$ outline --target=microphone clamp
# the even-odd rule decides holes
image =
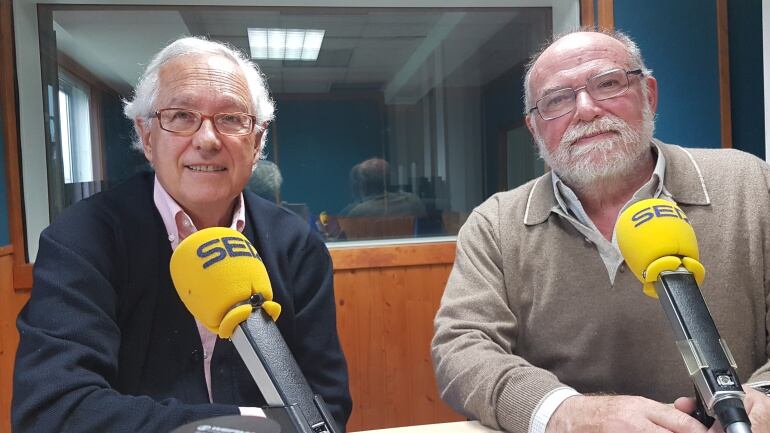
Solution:
[[[251,295],[248,301],[252,306],[255,309],[260,307],[264,304],[265,300],[265,297],[260,293],[256,293]]]

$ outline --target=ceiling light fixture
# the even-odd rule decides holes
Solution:
[[[293,60],[315,61],[318,57],[324,36],[326,30],[304,29],[255,28],[248,28],[248,37],[252,59]]]

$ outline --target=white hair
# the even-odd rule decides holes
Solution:
[[[641,69],[643,76],[652,76],[652,71],[645,66],[639,47],[630,37],[623,33],[618,31],[605,29],[595,30],[591,28],[581,28],[564,33],[556,36],[542,47],[533,55],[525,66],[524,93],[524,115],[528,115],[530,110],[534,104],[530,86],[531,73],[536,62],[546,49],[562,38],[571,34],[581,32],[591,32],[603,34],[615,39],[623,44],[628,54],[628,67],[630,70]],[[645,80],[640,80],[645,97],[647,90],[647,84]]]
[[[257,119],[257,125],[264,125],[274,119],[274,104],[269,95],[265,79],[258,66],[245,56],[242,52],[223,43],[208,40],[201,37],[183,37],[172,42],[155,55],[139,79],[134,91],[134,97],[130,100],[124,99],[124,115],[132,122],[140,118],[150,123],[155,109],[154,105],[159,92],[159,71],[167,63],[179,57],[187,55],[219,55],[234,61],[245,77],[248,85],[253,113]],[[134,124],[135,135],[132,146],[140,152],[143,148],[139,128]],[[260,145],[260,158],[264,151],[264,142],[268,133],[264,132]]]

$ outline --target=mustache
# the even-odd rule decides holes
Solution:
[[[596,119],[590,122],[580,123],[569,127],[560,141],[560,146],[564,147],[568,147],[572,145],[580,139],[597,135],[608,132],[612,132],[620,134],[629,128],[629,124],[616,116],[608,115]]]

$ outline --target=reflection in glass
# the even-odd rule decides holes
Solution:
[[[415,234],[415,222],[426,217],[426,209],[421,199],[416,195],[391,184],[390,177],[390,164],[382,158],[371,158],[353,166],[350,172],[350,184],[353,200],[340,211],[336,219],[339,226],[339,233],[326,232],[327,238],[341,240],[411,237]]]

